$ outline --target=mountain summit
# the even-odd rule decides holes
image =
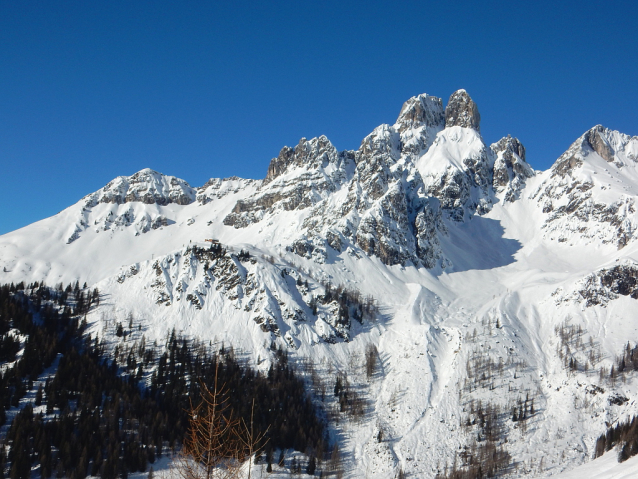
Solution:
[[[445,110],[445,127],[459,126],[466,128],[470,128],[480,132],[480,115],[477,106],[464,89],[455,92],[451,95]]]
[[[457,90],[444,108],[442,99],[422,93],[404,102],[394,123],[380,125],[367,135],[356,151],[338,151],[326,136],[302,140],[272,158],[265,179],[215,178],[196,188],[177,178],[147,169],[120,177],[56,215],[0,237],[0,277],[3,282],[87,283],[87,288],[98,288],[105,299],[86,315],[90,333],[109,339],[113,349],[125,341],[165,342],[167,330],[232,346],[258,370],[266,374],[279,351],[286,351],[292,363],[305,365],[307,386],[329,422],[330,439],[339,442],[346,477],[394,477],[401,471],[413,477],[442,477],[454,468],[469,471],[472,463],[498,457],[497,473],[513,477],[554,474],[587,461],[597,452],[597,438],[612,425],[638,414],[638,376],[623,358],[637,345],[638,285],[638,139],[597,125],[582,135],[544,172],[531,168],[523,143],[508,133],[489,146],[480,134],[480,110],[465,90]],[[118,334],[116,327],[132,318],[141,326],[129,336]]]

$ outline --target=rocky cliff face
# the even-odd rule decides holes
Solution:
[[[441,100],[424,94],[410,99],[404,104],[395,125],[380,125],[363,140],[355,156],[356,168],[347,188],[345,199],[336,203],[328,211],[316,207],[304,223],[309,234],[301,253],[309,252],[307,245],[311,241],[313,253],[321,249],[324,237],[328,246],[341,251],[345,246],[362,250],[365,254],[379,257],[385,264],[404,264],[408,262],[433,268],[440,255],[437,228],[440,224],[440,212],[430,206],[423,195],[424,189],[422,180],[414,166],[414,159],[427,150],[443,127],[443,112]]]
[[[79,239],[83,232],[89,228],[99,231],[112,231],[133,228],[135,236],[175,223],[158,209],[171,204],[183,206],[191,204],[196,200],[197,192],[185,181],[172,176],[167,176],[147,168],[140,171],[131,176],[121,176],[108,183],[106,186],[82,199],[83,207],[75,222],[68,230],[66,241],[69,244]],[[139,205],[152,205],[157,207],[153,210],[145,210]]]
[[[165,205],[173,203],[180,205],[186,205],[195,201],[196,191],[185,181],[171,176],[167,176],[150,169],[144,169],[129,177],[123,176],[117,178],[109,183],[103,188],[85,198],[87,208],[100,203],[107,203],[122,204],[134,202],[149,204]]]
[[[634,196],[628,186],[620,188],[611,188],[612,183],[623,183],[630,184],[635,175],[636,159],[638,152],[638,137],[631,137],[607,129],[599,125],[588,131],[573,143],[545,175],[545,179],[531,196],[539,205],[546,216],[543,226],[546,237],[561,242],[567,242],[575,236],[587,241],[598,240],[605,244],[614,244],[620,249],[635,239],[638,220],[636,213]]]
[[[450,97],[445,112],[445,127],[460,126],[460,127],[473,129],[480,133],[480,115],[477,106],[466,91],[462,89],[453,93]]]
[[[445,125],[445,115],[441,99],[426,94],[422,94],[412,98],[405,102],[395,123],[394,128],[398,133],[400,137],[400,143],[399,148],[402,154],[410,157],[414,160],[423,152],[427,150],[431,145],[435,138],[437,133],[443,129]]]
[[[491,151],[495,159],[493,170],[493,181],[492,185],[496,193],[501,193],[505,201],[512,202],[520,197],[520,193],[526,184],[526,180],[534,176],[534,172],[525,159],[525,149],[518,139],[509,135],[490,146]]]
[[[417,168],[424,180],[427,194],[439,200],[446,216],[457,222],[461,222],[477,213],[481,215],[490,211],[494,200],[491,189],[492,177],[492,161],[488,150],[479,134],[474,130],[457,126],[444,129],[438,136],[432,146],[417,162]]]
[[[632,261],[607,268],[603,268],[593,272],[580,280],[566,293],[559,289],[553,293],[556,305],[570,301],[582,304],[587,308],[595,306],[606,306],[612,301],[622,296],[627,296],[633,299],[638,299],[638,265]]]
[[[224,220],[224,224],[238,228],[242,228],[261,221],[265,217],[271,215],[278,211],[304,210],[320,202],[340,187],[347,179],[354,166],[354,153],[347,151],[339,152],[325,136],[308,140],[303,137],[295,148],[284,147],[278,156],[271,161],[266,177],[255,193],[246,198],[238,200],[233,209]]]

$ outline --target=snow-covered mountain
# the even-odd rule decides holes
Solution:
[[[577,139],[547,172],[534,171],[527,161],[523,144],[509,135],[488,146],[481,137],[479,108],[463,89],[453,93],[444,109],[442,100],[424,93],[405,102],[395,123],[380,125],[364,138],[358,151],[338,151],[324,135],[284,149],[272,160],[264,180],[212,179],[199,188],[149,169],[117,179],[54,216],[0,237],[0,282],[85,282],[107,298],[87,317],[94,331],[114,337],[115,324],[131,316],[145,325],[145,338],[162,340],[172,327],[190,336],[228,342],[246,353],[257,368],[268,369],[272,343],[285,347],[299,363],[311,361],[321,374],[309,387],[332,391],[337,373],[343,374],[364,403],[364,415],[330,423],[346,460],[348,477],[391,477],[400,469],[416,477],[433,477],[489,442],[510,456],[510,476],[538,476],[559,473],[591,459],[596,438],[609,426],[638,412],[638,375],[628,372],[610,374],[616,358],[638,342],[638,213],[638,139],[597,125]],[[364,367],[368,351],[379,351],[373,375]],[[322,405],[329,415],[339,417],[336,399],[329,396]]]

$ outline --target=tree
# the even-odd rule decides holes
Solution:
[[[376,366],[378,355],[378,351],[375,345],[371,344],[366,345],[365,359],[366,375],[369,380],[373,376]]]
[[[218,363],[215,369],[215,376],[212,390],[202,383],[202,399],[199,405],[190,408],[188,432],[176,466],[178,474],[184,479],[229,479],[239,477],[242,464],[247,459],[249,464],[248,479],[250,477],[253,454],[260,452],[265,443],[264,438],[265,432],[258,434],[254,433],[252,414],[249,426],[242,420],[235,418],[229,404],[229,394],[225,386],[218,383]]]
[[[183,479],[198,479],[229,478],[238,477],[239,445],[234,433],[239,425],[239,421],[234,418],[228,403],[228,393],[223,385],[218,385],[217,367],[212,391],[202,383],[202,399],[199,405],[190,407],[189,416],[189,426],[181,454],[177,463],[177,471]]]
[[[316,459],[314,455],[311,455],[307,466],[306,471],[307,474],[312,476],[315,474],[316,468]]]
[[[248,458],[248,479],[252,478],[251,477],[252,462],[251,459],[253,455],[257,456],[261,451],[267,440],[265,437],[269,429],[269,427],[264,431],[260,433],[255,433],[254,428],[254,410],[255,402],[253,397],[252,401],[250,422],[249,426],[242,418],[237,436],[240,445],[244,450]]]

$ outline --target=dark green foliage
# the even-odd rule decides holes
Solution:
[[[198,378],[211,388],[217,366],[219,381],[226,386],[234,402],[232,406],[236,415],[248,421],[251,414],[252,398],[255,398],[253,423],[256,431],[262,432],[269,428],[267,437],[272,448],[290,448],[300,451],[324,448],[324,424],[318,420],[316,410],[306,393],[304,383],[296,377],[285,353],[280,349],[275,352],[275,363],[265,378],[248,366],[237,361],[234,350],[222,347],[218,352],[210,352],[200,344],[171,334],[167,346],[167,351],[159,358],[157,371],[152,378],[149,393],[155,397],[160,397],[169,417],[178,419],[172,429],[183,435],[188,422],[186,413],[191,400],[196,404],[199,400],[199,385],[185,378]]]
[[[15,359],[16,343],[10,330],[14,329],[27,338],[23,346],[24,350],[20,358],[0,376],[0,425],[4,424],[6,418],[5,409],[17,405],[26,392],[29,385],[51,364],[58,354],[64,351],[81,333],[82,324],[78,320],[78,314],[85,314],[92,306],[94,299],[87,300],[82,292],[70,295],[59,288],[55,290],[35,283],[26,287],[22,283],[0,286],[0,363]]]
[[[638,416],[635,416],[630,420],[620,423],[613,427],[608,429],[606,433],[601,435],[597,440],[595,448],[594,458],[600,457],[606,452],[619,445],[618,461],[622,462],[638,454]]]
[[[315,408],[306,393],[303,382],[296,377],[282,349],[274,351],[274,363],[266,378],[237,359],[233,350],[222,347],[219,351],[171,333],[161,353],[155,345],[149,347],[143,339],[140,343],[125,342],[117,348],[112,359],[105,356],[105,346],[96,339],[83,336],[79,313],[84,314],[100,300],[96,289],[86,297],[78,286],[52,289],[36,284],[25,289],[23,285],[0,286],[0,335],[16,329],[27,338],[21,359],[0,376],[0,423],[4,421],[6,407],[16,405],[40,374],[59,357],[55,376],[37,390],[35,404],[46,404],[48,414],[55,414],[45,420],[28,405],[16,416],[3,441],[12,447],[6,462],[0,452],[0,473],[4,462],[12,479],[29,477],[32,465],[39,464],[41,478],[54,476],[82,479],[89,474],[107,479],[126,478],[129,472],[143,471],[167,448],[179,448],[187,430],[189,405],[199,401],[200,382],[211,385],[217,366],[220,380],[230,392],[231,405],[236,415],[248,421],[251,413],[252,399],[256,398],[253,421],[256,432],[268,430],[270,454],[267,461],[272,462],[272,448],[291,448],[303,451],[325,451],[323,423],[318,420]],[[141,387],[139,381],[153,370],[148,389]]]
[[[335,289],[330,282],[322,283],[324,290],[324,295],[312,300],[310,306],[314,314],[316,314],[316,301],[318,300],[324,304],[328,304],[332,302],[337,302],[339,306],[339,323],[349,327],[351,317],[360,322],[365,318],[373,318],[378,312],[378,307],[373,297],[369,296],[363,298],[358,290],[347,288],[340,284]]]
[[[311,476],[315,474],[316,468],[316,459],[314,455],[311,455],[306,469],[306,473]]]

